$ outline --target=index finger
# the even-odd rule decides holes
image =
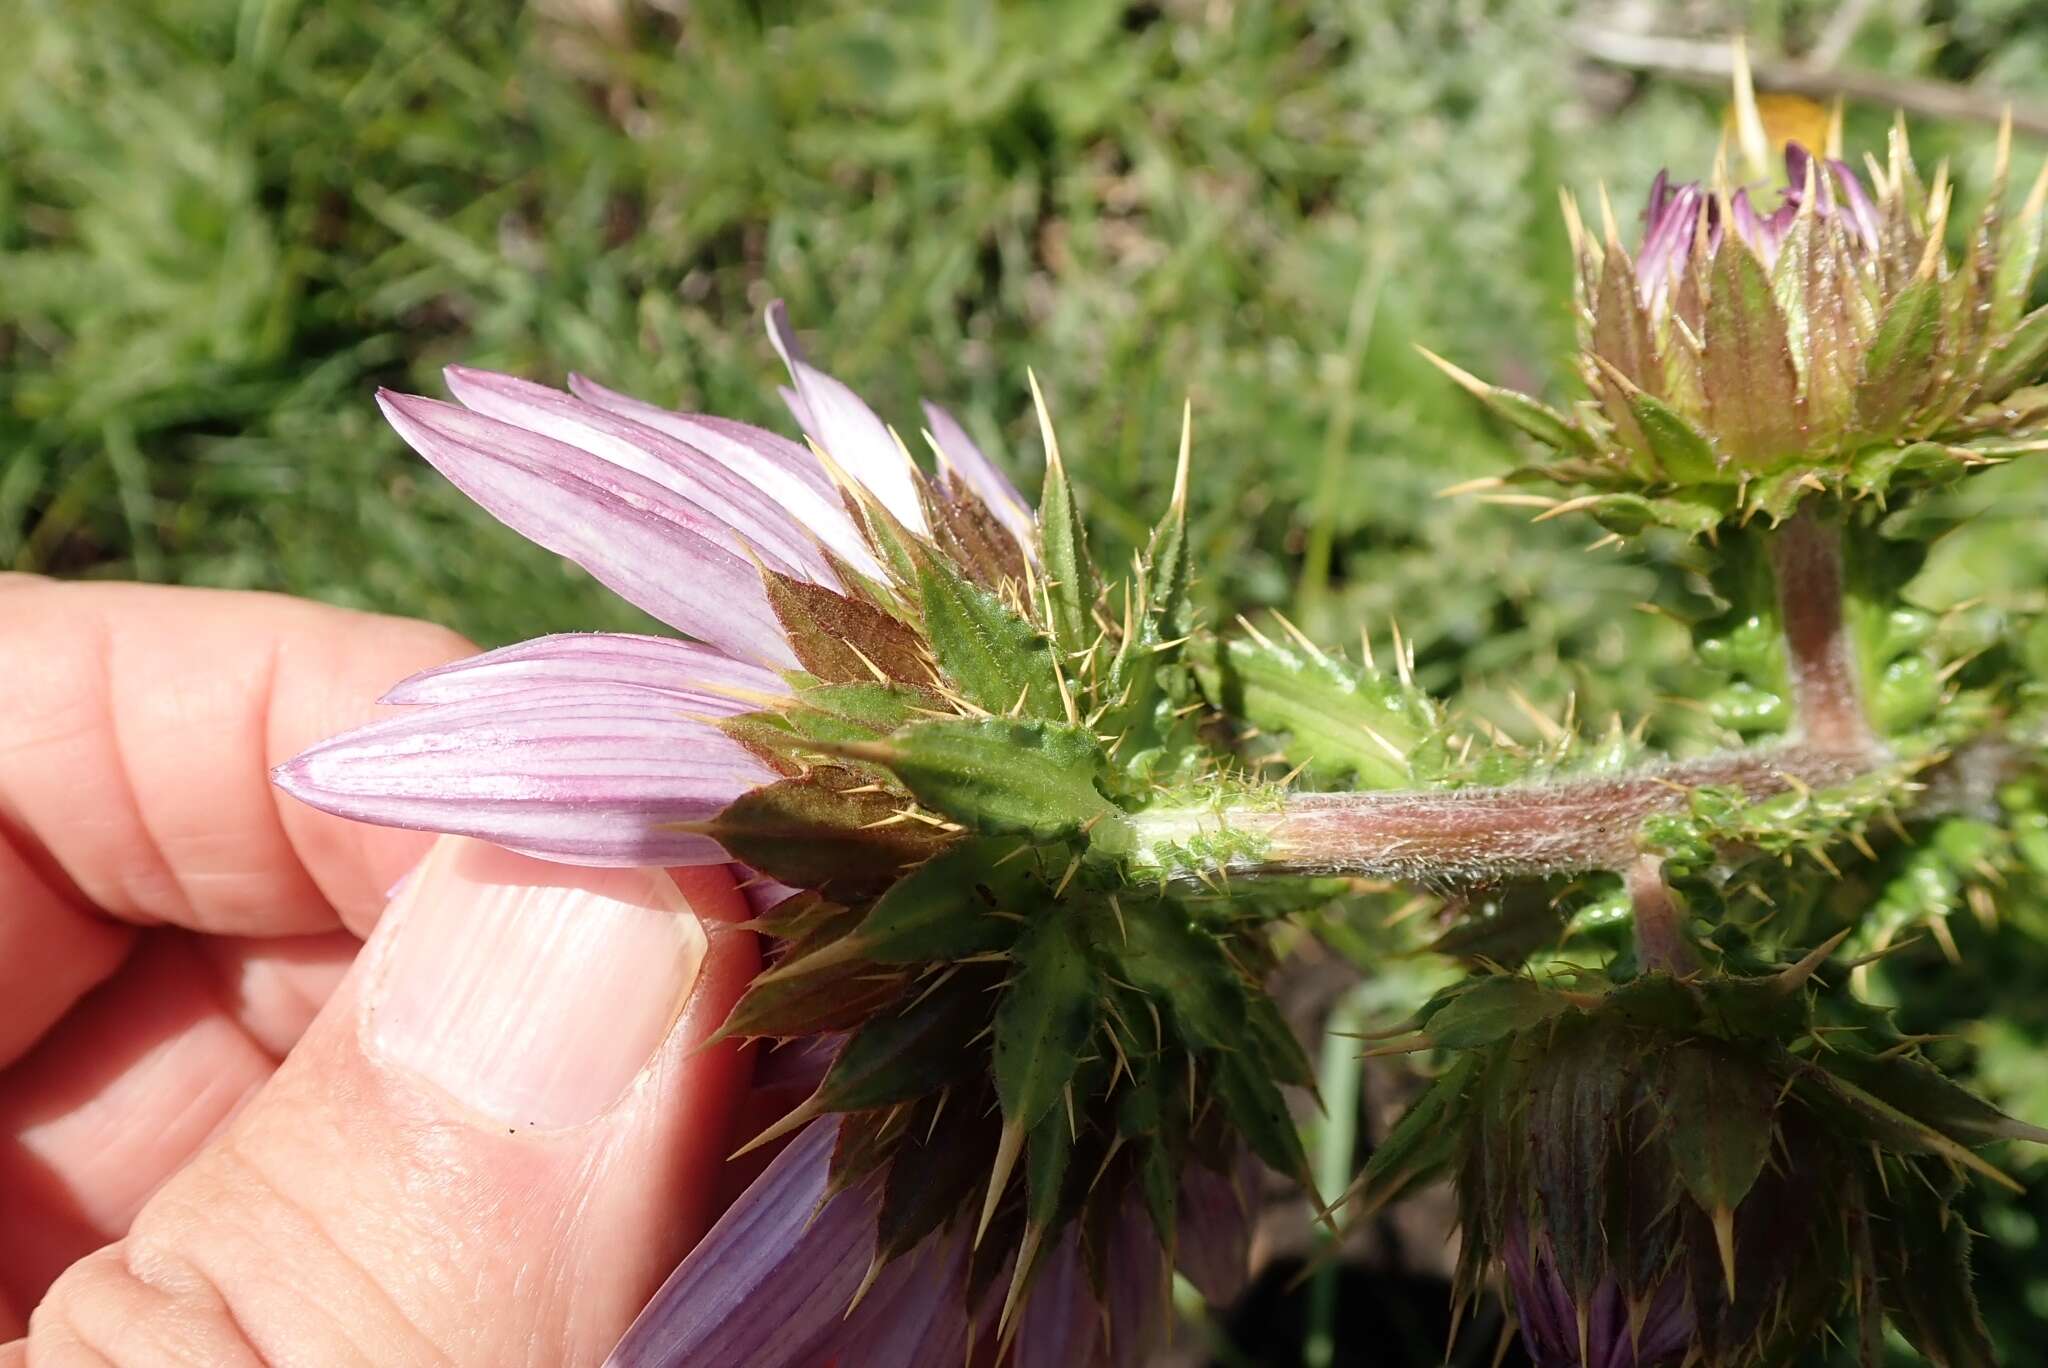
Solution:
[[[58,904],[138,925],[169,924],[222,935],[292,935],[371,924],[390,886],[425,852],[428,835],[352,824],[299,805],[272,788],[268,770],[312,742],[367,719],[384,690],[409,673],[471,653],[475,648],[444,628],[268,594],[30,580],[0,584],[0,833],[17,858],[0,858],[0,945],[34,930],[4,923]]]

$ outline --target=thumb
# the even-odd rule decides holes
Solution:
[[[731,1046],[701,1049],[757,966],[740,899],[724,869],[596,870],[545,864],[473,842],[443,839],[392,904],[344,983],[276,1074],[226,1130],[146,1204],[123,1240],[68,1269],[30,1320],[28,1362],[539,1365],[597,1363],[703,1228],[746,1064]]]

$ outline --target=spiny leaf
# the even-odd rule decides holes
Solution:
[[[2001,1139],[2048,1143],[2048,1132],[2011,1117],[1922,1061],[1905,1055],[1877,1056],[1842,1048],[1823,1057],[1820,1062],[1830,1073],[1845,1079],[1925,1126],[1966,1143],[1980,1143]]]
[[[1878,1282],[1885,1313],[1908,1342],[1938,1368],[1993,1368],[2001,1361],[1977,1308],[1969,1268],[1969,1233],[1961,1215],[1950,1207],[1951,1192],[1931,1188],[1924,1176],[1901,1164],[1889,1180],[1894,1201],[1888,1218],[1867,1223],[1878,1268]]]
[[[987,977],[964,973],[941,989],[921,994],[901,1014],[873,1019],[850,1037],[819,1088],[819,1100],[827,1110],[852,1111],[887,1106],[916,1099],[977,1073],[984,1057],[972,1043],[987,1019]]]
[[[1630,408],[1659,470],[1666,479],[1681,484],[1704,483],[1719,478],[1721,464],[1707,440],[1678,413],[1650,394],[1638,391],[1630,396]]]
[[[889,768],[923,804],[987,835],[1025,835],[1043,843],[1092,832],[1105,839],[1122,823],[1119,814],[1095,786],[1103,764],[1100,747],[1086,730],[1063,725],[993,718],[980,720],[938,721],[908,727],[871,755]]]
[[[1023,890],[1040,881],[1035,862],[1014,839],[978,838],[960,841],[895,883],[876,903],[858,930],[866,956],[883,964],[955,960],[1007,948],[1017,937]]]
[[[1990,357],[1984,382],[1984,391],[1988,397],[2001,397],[2015,388],[2035,382],[2048,362],[2048,305],[2034,311],[2021,320],[2010,336],[2001,342]]]
[[[1106,945],[1124,979],[1146,993],[1194,1045],[1212,1048],[1239,1048],[1246,1017],[1246,993],[1240,977],[1228,961],[1213,936],[1191,925],[1184,909],[1168,901],[1133,901],[1126,899],[1120,926],[1128,939]]]
[[[1432,702],[1421,691],[1325,655],[1244,637],[1223,641],[1202,634],[1190,643],[1188,654],[1206,694],[1219,707],[1255,727],[1293,737],[1316,779],[1351,779],[1350,787],[1375,788],[1400,786],[1413,780],[1412,756],[1428,747],[1431,752],[1420,757],[1427,765],[1439,744],[1439,720]]]
[[[935,854],[951,836],[926,824],[898,819],[903,800],[885,793],[853,792],[848,772],[821,770],[806,778],[785,779],[743,795],[700,828],[714,837],[737,859],[784,883],[850,893],[873,889]]]
[[[928,640],[949,685],[984,710],[1000,716],[1015,713],[1055,721],[1067,716],[1046,635],[1014,612],[996,595],[965,579],[938,557],[926,556],[918,571]]]
[[[1515,427],[1549,447],[1570,453],[1586,453],[1594,446],[1589,436],[1564,416],[1534,398],[1516,391],[1491,385],[1425,348],[1418,348],[1422,355],[1491,411]]]
[[[906,1253],[966,1208],[987,1176],[987,1153],[995,1145],[996,1128],[984,1113],[986,1104],[955,1098],[944,1101],[934,1098],[920,1103],[910,1118],[888,1168],[877,1218],[877,1250],[885,1258]]]
[[[1045,591],[1050,604],[1052,634],[1059,649],[1070,654],[1086,650],[1094,635],[1091,613],[1098,593],[1095,568],[1088,551],[1086,535],[1067,475],[1055,449],[1049,450],[1038,516]]]
[[[1424,1034],[1437,1046],[1453,1049],[1480,1048],[1553,1017],[1570,1006],[1566,999],[1527,978],[1514,975],[1497,975],[1474,982],[1432,1013],[1423,1025]]]
[[[1466,1091],[1482,1067],[1482,1055],[1465,1053],[1424,1090],[1375,1148],[1355,1184],[1353,1194],[1367,1213],[1374,1212],[1411,1191],[1450,1173],[1463,1139],[1457,1119]]]
[[[1004,1118],[1030,1131],[1057,1101],[1074,1074],[1095,1026],[1096,983],[1094,971],[1066,908],[1056,905],[1044,910],[1010,952],[1016,969],[1003,991],[995,1016],[994,1073]]]
[[[787,948],[775,967],[754,979],[718,1032],[721,1037],[784,1039],[855,1028],[898,999],[909,980],[906,972],[880,969],[862,957],[849,957],[833,950],[858,922],[858,912],[840,907],[824,914],[819,922]]]
[[[1941,336],[1941,292],[1939,280],[1929,279],[1909,283],[1889,304],[1865,356],[1856,396],[1857,421],[1868,431],[1883,432],[1895,425],[1917,403],[1928,365]]]
[[[1681,1183],[1714,1223],[1729,1294],[1733,1296],[1736,1284],[1733,1214],[1756,1181],[1772,1148],[1776,1092],[1769,1078],[1746,1059],[1707,1042],[1689,1042],[1675,1047],[1663,1062],[1660,1102],[1669,1125],[1666,1144]]]
[[[1070,1159],[1075,1146],[1065,1107],[1056,1106],[1049,1109],[1029,1131],[1026,1141],[1025,1167],[1028,1221],[1034,1226],[1050,1229],[1061,1213],[1061,1200],[1066,1184]]]
[[[874,606],[773,571],[765,571],[762,578],[771,604],[801,664],[818,679],[834,684],[874,683],[876,671],[901,684],[926,685],[933,679],[916,632]]]
[[[1714,257],[1701,355],[1704,384],[1715,431],[1734,457],[1753,466],[1773,462],[1796,447],[1799,415],[1797,405],[1798,378],[1788,346],[1786,321],[1760,262],[1734,233],[1728,233]]]
[[[1311,1189],[1313,1180],[1298,1128],[1275,1081],[1261,1068],[1253,1052],[1240,1049],[1212,1051],[1207,1055],[1215,1092],[1253,1153],[1271,1168]]]

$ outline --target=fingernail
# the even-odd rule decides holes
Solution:
[[[431,1083],[468,1108],[509,1126],[558,1129],[591,1121],[613,1106],[663,1042],[695,982],[707,943],[703,927],[675,883],[662,870],[578,868],[531,860],[476,841],[444,838],[405,884],[377,933],[388,940],[373,957],[363,1029],[368,1052]]]

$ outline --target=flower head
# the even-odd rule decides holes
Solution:
[[[277,783],[306,802],[359,820],[472,835],[541,857],[586,864],[743,863],[779,892],[755,924],[779,943],[724,1032],[787,1043],[813,1067],[804,1101],[753,1143],[799,1136],[706,1243],[620,1354],[633,1363],[930,1362],[971,1334],[1014,1344],[1017,1363],[1127,1363],[1148,1339],[1175,1258],[1222,1290],[1244,1243],[1218,1227],[1216,1181],[1249,1154],[1298,1176],[1307,1166],[1280,1087],[1309,1085],[1310,1065],[1259,984],[1270,958],[1260,926],[1220,898],[1167,885],[1155,860],[1138,877],[1134,820],[1176,781],[1199,781],[1211,760],[1187,715],[1195,684],[1167,648],[1188,634],[1184,440],[1174,500],[1131,584],[1112,591],[1092,566],[1042,396],[1037,403],[1049,470],[1036,511],[949,414],[926,405],[932,476],[853,390],[807,361],[777,306],[768,331],[792,378],[783,395],[807,443],[715,417],[661,409],[574,377],[565,390],[461,367],[447,372],[454,403],[386,392],[378,400],[398,433],[477,503],[691,639],[611,634],[545,636],[412,677],[385,696],[397,714],[317,745],[278,769]],[[745,1295],[749,1311],[726,1325],[719,1298]]]
[[[2003,207],[2010,138],[2008,128],[1983,213],[1961,258],[1946,250],[1952,197],[1945,166],[1925,185],[1899,126],[1884,164],[1867,159],[1868,181],[1839,156],[1837,121],[1822,155],[1795,141],[1783,147],[1784,185],[1765,209],[1768,146],[1744,66],[1738,65],[1735,105],[1754,184],[1732,185],[1723,169],[1708,183],[1674,181],[1661,172],[1651,188],[1640,245],[1631,256],[1604,201],[1601,232],[1590,231],[1565,201],[1579,272],[1579,376],[1592,399],[1566,414],[1447,366],[1459,383],[1558,454],[1518,474],[1589,489],[1574,503],[1626,532],[1654,522],[1702,535],[1726,520],[1787,516],[1803,497],[1876,498],[2048,445],[2048,406],[2015,397],[2048,367],[2048,311],[2024,313],[2040,252],[2048,168],[2015,216]]]
[[[1778,1361],[1852,1306],[1870,1337],[1888,1315],[1918,1342],[1923,1305],[1941,1305],[1957,1345],[1983,1334],[1967,1284],[1967,1237],[1946,1206],[1963,1167],[2008,1182],[1968,1148],[1992,1137],[2048,1136],[1972,1099],[1916,1058],[1879,1011],[1831,1003],[1825,1016],[1810,981],[1832,943],[1771,973],[1575,975],[1568,990],[1525,975],[1495,974],[1443,996],[1421,1017],[1422,1041],[1450,1048],[1453,1062],[1382,1143],[1361,1177],[1359,1195],[1370,1208],[1438,1174],[1456,1182],[1464,1240],[1458,1274],[1460,1296],[1472,1296],[1493,1266],[1503,1269],[1524,1339],[1540,1368],[1652,1368],[1683,1363],[1719,1368]]]

